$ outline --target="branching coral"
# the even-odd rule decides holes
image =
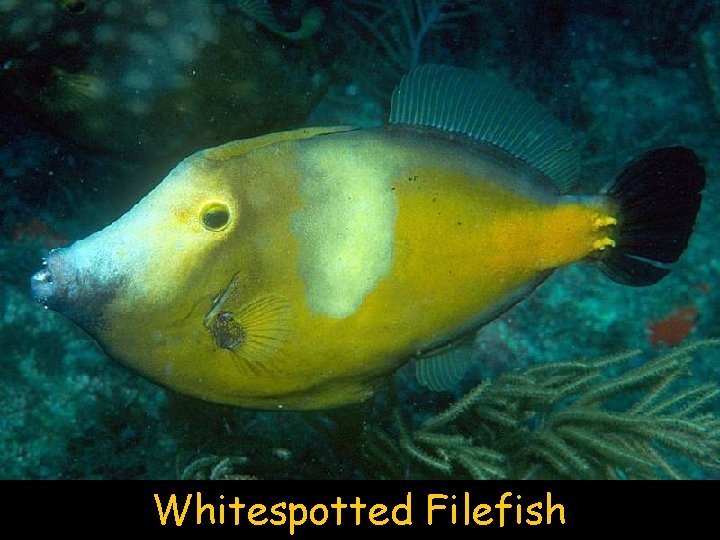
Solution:
[[[423,47],[426,37],[433,32],[453,25],[455,21],[472,13],[474,7],[470,1],[430,0],[402,0],[391,2],[364,0],[353,0],[349,13],[374,39],[380,47],[384,56],[401,74],[420,64]],[[364,10],[372,15],[366,15]]]
[[[387,477],[470,477],[478,479],[523,478],[683,478],[700,469],[720,471],[720,417],[707,408],[720,394],[720,387],[715,382],[683,387],[681,380],[688,375],[693,354],[701,349],[720,346],[720,340],[703,340],[671,351],[638,366],[641,351],[633,351],[600,359],[549,363],[503,374],[495,380],[482,383],[444,411],[430,418],[418,429],[411,429],[396,411],[392,429],[388,430],[375,426],[367,430],[365,450],[381,475]]]
[[[471,0],[352,0],[347,4],[345,29],[348,39],[350,74],[370,91],[385,100],[391,88],[385,88],[388,82],[393,85],[412,68],[430,60],[438,61],[431,52],[439,48],[443,37],[450,35],[459,28],[461,22],[478,13],[484,6]]]
[[[231,456],[221,457],[212,455],[197,458],[184,467],[179,476],[181,480],[251,480],[256,479],[256,477],[242,473],[242,468],[248,463],[249,459],[244,456]]]

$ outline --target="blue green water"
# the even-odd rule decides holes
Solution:
[[[653,2],[489,1],[268,1],[269,10],[249,10],[244,3],[230,0],[165,2],[149,0],[66,2],[0,0],[0,478],[155,478],[244,476],[262,478],[470,477],[473,472],[452,459],[439,468],[411,455],[414,447],[441,461],[443,455],[417,438],[408,446],[402,438],[482,381],[499,380],[505,373],[546,362],[600,357],[629,349],[641,349],[644,361],[677,346],[720,335],[719,294],[720,161],[716,133],[720,123],[720,2],[705,0]],[[158,182],[175,163],[193,151],[230,140],[306,125],[380,125],[387,116],[391,91],[407,70],[428,62],[463,66],[501,78],[531,93],[572,129],[582,146],[582,171],[577,193],[597,193],[628,160],[649,149],[678,143],[693,149],[705,164],[708,179],[698,220],[688,248],[667,278],[650,288],[629,288],[610,281],[589,263],[560,269],[527,300],[479,331],[469,353],[470,371],[452,392],[433,392],[417,383],[412,361],[368,404],[330,413],[269,413],[212,405],[162,389],[108,358],[92,340],[61,315],[45,309],[30,298],[29,279],[49,249],[77,240],[117,219]],[[690,369],[675,390],[720,381],[717,349],[693,351]],[[446,432],[499,452],[476,417],[450,426]],[[717,477],[717,471],[699,459],[679,457],[670,449],[667,459],[688,477]],[[312,7],[323,11],[322,24],[289,36]],[[660,343],[657,327],[671,332],[672,343]],[[702,412],[718,414],[718,400],[703,404]],[[609,404],[615,410],[625,409],[635,396]],[[691,316],[689,325],[672,318],[680,309]],[[403,465],[388,468],[380,453]],[[615,476],[633,476],[633,470],[615,470]],[[526,421],[542,423],[542,411]]]

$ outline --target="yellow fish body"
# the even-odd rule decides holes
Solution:
[[[692,152],[679,147],[656,150],[629,164],[606,194],[586,197],[561,196],[558,190],[577,175],[578,158],[566,129],[527,97],[461,69],[429,65],[409,73],[395,93],[389,126],[364,131],[346,127],[308,128],[239,141],[196,153],[179,164],[162,183],[115,224],[65,249],[51,251],[44,268],[30,282],[35,298],[79,323],[114,357],[164,386],[208,400],[257,408],[316,409],[364,400],[401,364],[463,338],[523,298],[556,268],[591,257],[615,280],[636,285],[652,284],[668,273],[663,264],[675,261],[686,246],[699,206],[705,173]]]

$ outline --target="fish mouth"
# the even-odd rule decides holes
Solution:
[[[52,278],[52,274],[47,268],[43,268],[31,277],[31,294],[35,300],[45,305],[52,294],[54,284]]]
[[[53,251],[51,251],[47,258],[42,261],[43,268],[31,276],[30,281],[30,287],[32,298],[46,307],[54,309],[53,301],[59,297],[58,291],[59,287],[54,277],[53,271],[49,264],[49,260],[53,260]]]

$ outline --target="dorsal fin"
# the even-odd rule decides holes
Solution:
[[[500,147],[548,176],[561,191],[566,191],[579,175],[579,150],[573,143],[572,133],[530,95],[519,91],[502,82],[466,69],[439,65],[424,65],[412,70],[403,78],[392,97],[390,123],[432,127],[439,130],[459,134]]]
[[[199,152],[204,158],[215,161],[220,161],[236,157],[240,155],[256,149],[276,143],[305,139],[326,134],[355,130],[358,128],[351,126],[324,126],[322,127],[307,127],[294,130],[270,133],[265,135],[233,141],[217,146],[206,149]]]

